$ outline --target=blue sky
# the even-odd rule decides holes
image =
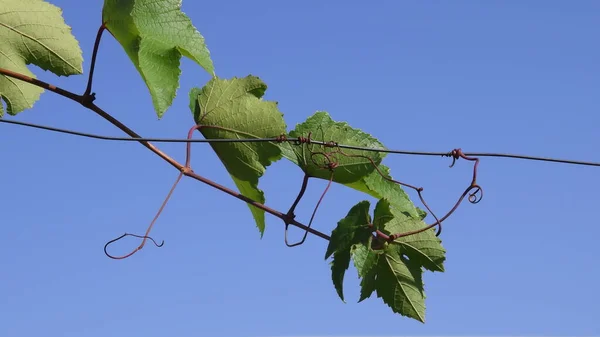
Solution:
[[[599,333],[600,270],[597,261],[599,168],[484,158],[478,175],[486,195],[479,205],[464,204],[446,224],[442,239],[447,252],[446,273],[425,273],[427,316],[426,325],[397,315],[375,297],[358,304],[358,281],[353,268],[346,274],[346,305],[339,300],[331,283],[329,265],[323,258],[327,242],[312,236],[304,246],[288,249],[283,244],[283,225],[277,218],[268,217],[265,237],[261,240],[245,204],[189,179],[183,179],[151,235],[167,243],[160,249],[150,246],[125,261],[108,260],[101,251],[105,242],[126,232],[142,233],[167,193],[178,172],[138,144],[94,141],[4,124],[0,126],[2,149],[0,277],[0,336],[143,336],[474,335],[591,335]],[[450,2],[352,1],[186,1],[182,7],[205,37],[220,77],[259,75],[269,86],[265,99],[278,101],[290,129],[319,109],[376,136],[389,148],[447,152],[457,147],[473,152],[506,152],[598,161],[600,66],[600,3],[596,1],[454,1]],[[144,136],[184,137],[193,124],[186,92],[207,82],[210,77],[190,61],[184,59],[179,96],[161,121],[156,118],[147,89],[120,46],[107,33],[102,40],[94,86],[98,105]],[[468,181],[471,166],[462,160],[451,170],[448,159],[390,156],[385,159],[394,177],[424,187],[429,204],[440,213],[450,208]],[[80,106],[47,92],[33,108],[17,116],[17,120],[119,136],[122,132]],[[55,1],[82,46],[87,73],[95,34],[100,23],[101,1]],[[301,183],[302,171],[282,160],[270,167],[261,182],[269,206],[286,211]],[[333,186],[315,220],[315,227],[329,233],[349,209],[366,197],[341,186]],[[208,145],[194,145],[194,171],[230,187],[234,184]],[[62,78],[34,69],[39,77],[79,93],[84,91],[86,76]],[[314,181],[298,210],[300,219],[307,220],[326,182]],[[184,144],[162,144],[158,147],[183,162]],[[114,248],[124,251],[138,243],[132,239]]]

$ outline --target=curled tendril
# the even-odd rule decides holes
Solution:
[[[147,240],[151,240],[157,247],[162,247],[164,240],[159,246],[153,238],[152,239],[149,235],[153,227],[169,200],[182,177],[185,171],[191,169],[188,167],[184,167],[178,176],[155,216],[146,230],[145,235],[142,236],[133,234],[126,233],[121,236],[106,243],[104,247],[104,251],[106,255],[110,258],[115,259],[124,259],[131,256],[143,248]],[[107,247],[111,244],[127,236],[131,236],[143,239],[140,245],[135,249],[129,253],[123,256],[116,256],[110,255],[107,251]]]
[[[339,163],[333,159],[335,158],[331,155],[336,153],[334,152],[327,153],[325,152],[312,152],[311,150],[311,160],[314,165],[326,170],[332,171],[333,170],[339,166]],[[325,157],[325,159],[323,163],[319,163],[313,158],[318,155]]]
[[[468,197],[468,201],[473,204],[477,204],[478,203],[482,200],[483,196],[483,189],[478,185],[472,185],[471,187],[470,185],[470,190],[474,190],[473,192],[469,193]]]
[[[105,255],[112,259],[124,259],[134,254],[138,251],[143,248],[145,241],[148,240],[152,241],[156,247],[162,247],[164,244],[164,239],[159,245],[152,237],[145,235],[145,236],[127,233],[124,234],[114,239],[107,242],[104,247],[104,251]],[[142,243],[134,250],[126,255],[120,256],[113,256],[107,252],[108,246],[122,239],[127,236],[132,236],[138,238],[143,239]]]
[[[361,158],[368,160],[378,174],[384,179],[393,183],[415,190],[418,194],[420,201],[435,221],[431,224],[419,229],[402,233],[396,233],[389,236],[376,230],[375,236],[389,242],[399,238],[417,234],[428,230],[437,227],[436,236],[440,235],[442,231],[442,222],[448,218],[460,205],[465,197],[470,203],[475,204],[479,203],[483,197],[483,188],[477,184],[477,171],[479,162],[479,158],[466,156],[460,148],[453,150],[442,156],[453,158],[450,167],[453,167],[458,159],[462,159],[474,162],[471,182],[458,199],[456,203],[448,213],[439,219],[423,198],[423,188],[408,184],[395,180],[383,173],[379,167],[372,158],[364,155],[352,154],[345,153],[339,146],[337,142],[332,141],[326,142],[322,141],[319,145],[325,148],[336,148],[335,150],[326,152],[314,151],[309,147],[311,160],[314,165],[323,169],[329,170],[331,174],[327,187],[319,200],[311,218],[309,225],[310,228],[316,211],[319,206],[333,179],[334,170],[339,166],[336,156],[338,154],[347,157]],[[287,214],[290,219],[295,218],[293,212],[306,187],[308,176],[305,176],[303,186],[298,197]],[[305,232],[303,239],[296,243],[290,245],[287,238],[288,224],[286,221],[285,232],[285,242],[288,247],[292,247],[302,244],[306,238],[308,232]],[[306,137],[299,136],[295,143],[296,145],[305,144],[311,144],[311,133]],[[324,161],[319,164],[315,158],[316,156],[324,156]],[[278,138],[278,141],[283,141],[288,138]]]
[[[395,180],[385,175],[371,158],[363,155],[353,155],[344,153],[339,147],[336,152],[347,157],[360,157],[368,160],[382,178],[389,181],[414,190],[418,193],[419,198],[421,202],[427,210],[434,218],[435,222],[423,228],[409,232],[392,234],[387,239],[391,241],[401,237],[404,237],[420,233],[435,227],[439,227],[436,233],[436,237],[440,235],[442,231],[442,222],[448,218],[459,206],[462,202],[466,195],[470,203],[475,204],[479,203],[483,197],[483,189],[476,182],[479,158],[465,156],[461,149],[455,149],[444,156],[452,157],[453,161],[450,167],[453,167],[457,160],[461,158],[466,160],[475,162],[473,168],[471,184],[467,187],[453,207],[445,216],[439,219],[428,205],[422,195],[423,189],[422,187],[418,187]]]

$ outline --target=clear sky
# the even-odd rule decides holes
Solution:
[[[0,258],[0,336],[158,336],[577,335],[600,335],[600,269],[598,259],[600,169],[505,159],[482,159],[479,175],[486,197],[477,205],[466,204],[446,223],[442,239],[447,252],[446,273],[425,273],[427,316],[425,325],[395,314],[375,296],[358,305],[358,279],[353,268],[346,275],[346,305],[339,300],[331,283],[324,240],[311,236],[305,245],[290,249],[284,247],[282,222],[269,216],[262,241],[245,204],[195,181],[184,178],[151,235],[166,242],[163,248],[148,247],[125,261],[110,260],[101,251],[105,242],[126,232],[143,233],[177,175],[177,171],[138,144],[97,141],[1,123]],[[319,109],[377,137],[389,148],[444,152],[460,146],[465,151],[506,152],[599,161],[600,1],[586,1],[204,1],[185,0],[182,7],[207,40],[219,77],[258,75],[270,86],[265,98],[278,101],[290,129]],[[187,91],[205,84],[210,77],[200,68],[185,58],[178,99],[160,122],[155,115],[147,89],[120,46],[107,33],[102,41],[95,80],[96,103],[144,136],[184,137],[194,122],[188,109]],[[450,159],[389,156],[385,160],[394,177],[424,187],[430,205],[441,214],[448,210],[469,180],[471,166],[463,160],[449,170]],[[18,120],[111,135],[123,135],[119,130],[78,105],[46,91],[35,107],[14,118]],[[55,0],[82,46],[87,74],[94,38],[101,19],[101,1]],[[301,183],[302,172],[284,159],[270,167],[261,182],[270,206],[286,211]],[[333,186],[317,216],[314,227],[329,233],[350,207],[366,197],[341,186]],[[229,186],[234,184],[208,145],[194,145],[194,171]],[[34,68],[39,77],[80,93],[84,91],[86,76],[59,78]],[[301,220],[307,220],[325,183],[313,181],[298,213]],[[179,160],[184,160],[184,144],[163,144],[159,147]],[[131,238],[114,247],[124,252],[139,243]]]

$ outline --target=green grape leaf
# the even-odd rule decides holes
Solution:
[[[400,238],[385,244],[382,252],[377,260],[376,275],[371,269],[362,271],[359,275],[363,277],[361,284],[361,299],[369,296],[375,288],[378,295],[394,312],[425,322],[425,296],[422,278],[423,268],[433,271],[444,271],[443,263],[445,259],[445,251],[436,235],[434,230],[428,230],[420,233]],[[421,214],[413,215],[408,214],[385,199],[380,199],[375,208],[373,222],[375,228],[387,234],[403,233],[420,229],[425,227]],[[367,258],[360,257],[363,261]]]
[[[108,30],[121,45],[137,69],[149,89],[155,110],[160,119],[165,111],[171,106],[179,86],[180,68],[180,60],[183,55],[192,60],[214,76],[214,69],[210,54],[203,37],[194,26],[188,16],[181,11],[181,0],[105,0],[102,13],[103,21]]]
[[[373,219],[369,216],[369,201],[363,201],[354,206],[343,219],[339,221],[337,227],[333,230],[325,258],[333,255],[333,260],[331,264],[333,285],[343,302],[343,278],[352,258],[360,280],[360,302],[370,297],[374,292],[396,313],[425,322],[425,296],[422,278],[423,268],[433,271],[444,271],[445,251],[432,229],[426,231],[397,239],[391,242],[385,241],[380,237],[374,238],[371,232],[378,230],[388,235],[412,231],[425,227],[421,214],[411,215],[401,210],[386,199],[380,199],[375,207]]]
[[[384,156],[380,153],[369,151],[350,149],[342,149],[314,144],[293,145],[288,144],[282,145],[284,156],[301,167],[304,172],[312,177],[330,180],[331,172],[327,166],[330,162],[338,165],[334,169],[333,181],[344,184],[358,181],[375,170],[374,164],[378,165]],[[327,112],[319,111],[297,126],[289,134],[289,138],[307,137],[311,133],[311,140],[327,142],[331,141],[346,145],[383,148],[383,146],[379,141],[370,135],[358,129],[351,128],[346,122],[334,122]]]
[[[423,232],[399,238],[394,241],[394,244],[400,246],[403,253],[416,263],[431,271],[444,272],[445,250],[441,244],[441,240],[435,235],[435,229],[433,228]],[[427,226],[421,218],[409,216],[394,207],[385,199],[381,199],[376,206],[375,210],[373,223],[375,224],[376,228],[389,235],[391,234],[404,233],[416,230],[421,229]]]
[[[206,139],[224,139],[269,138],[275,135],[285,134],[286,128],[282,113],[278,110],[277,102],[265,101],[261,99],[267,88],[266,84],[257,77],[250,75],[244,78],[221,79],[214,77],[201,89],[195,88],[190,91],[190,108],[196,123],[205,125],[199,130]],[[263,191],[257,188],[259,179],[271,163],[282,158],[281,150],[278,144],[267,142],[211,143],[212,147],[232,177],[239,190],[243,195],[261,203],[266,203]],[[265,232],[265,218],[264,211],[249,204],[249,206],[261,235]]]
[[[407,193],[403,190],[401,186],[384,178],[392,179],[390,173],[390,169],[381,163],[378,167],[379,171],[375,170],[368,175],[355,182],[347,184],[345,185],[359,191],[366,193],[378,199],[385,198],[396,207],[411,216],[419,217],[425,217],[426,213],[416,207],[409,197]]]
[[[396,313],[413,318],[421,322],[425,322],[425,298],[424,287],[422,279],[422,269],[420,265],[403,254],[402,247],[394,244],[387,244],[383,252],[380,256],[377,262],[377,275],[375,281],[375,288],[378,296]]]
[[[330,179],[330,171],[325,167],[329,160],[321,153],[325,153],[331,158],[331,162],[335,162],[340,165],[334,171],[333,181],[370,195],[378,199],[385,198],[409,215],[425,217],[426,213],[415,206],[401,186],[391,181],[390,168],[380,163],[386,153],[356,150],[352,149],[338,149],[334,147],[325,147],[313,144],[294,145],[288,142],[281,144],[283,156],[298,165],[309,175],[324,179]],[[372,136],[357,129],[350,128],[347,123],[333,121],[326,112],[318,112],[299,125],[289,133],[290,141],[299,137],[307,137],[310,131],[312,140],[337,142],[338,144],[359,146],[383,149],[385,147]],[[345,154],[356,156],[364,156],[370,159],[358,157],[348,157],[339,153],[340,150]],[[377,164],[377,170],[372,164]]]
[[[48,70],[59,76],[66,76],[82,73],[82,52],[78,42],[72,34],[69,26],[65,24],[60,8],[41,0],[2,0],[0,4],[0,67],[35,78],[34,74],[27,68],[27,64],[33,64],[43,69]],[[4,116],[3,100],[7,105],[7,113],[12,116],[32,107],[39,98],[44,89],[0,74],[0,118]]]
[[[371,237],[367,244],[354,244],[351,251],[355,267],[357,269],[361,282],[360,284],[361,288],[360,297],[358,303],[370,297],[375,290],[376,282],[377,269],[376,267],[378,263],[380,255],[375,251],[369,248],[371,243]]]
[[[343,283],[345,272],[349,267],[351,255],[349,251],[340,251],[335,253],[333,259],[331,263],[332,276],[332,280],[337,293],[341,300],[345,302],[343,291]]]
[[[351,208],[346,217],[339,221],[337,227],[333,230],[326,253],[325,259],[328,259],[333,253],[334,257],[331,264],[332,272],[332,280],[335,288],[340,298],[344,301],[343,288],[343,281],[345,272],[349,266],[352,245],[369,240],[371,232],[369,226],[370,222],[369,207],[370,205],[368,201],[362,201]]]
[[[368,226],[371,222],[371,218],[369,212],[370,203],[367,201],[361,201],[351,208],[347,215],[339,221],[336,228],[332,232],[330,240],[326,252],[325,259],[329,258],[335,251],[345,250],[350,251],[352,245],[363,240],[368,238],[371,231]]]

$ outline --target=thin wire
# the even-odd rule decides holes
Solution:
[[[190,139],[168,138],[144,138],[140,137],[136,138],[130,137],[123,137],[107,136],[82,132],[71,130],[58,128],[36,124],[18,121],[0,119],[1,124],[2,123],[14,124],[34,128],[60,133],[78,136],[86,138],[90,138],[102,140],[117,141],[129,141],[138,142],[140,141],[172,143],[188,143],[192,142],[197,143],[217,143],[222,142],[226,143],[239,142],[264,142],[271,141],[275,142],[278,138],[272,138],[238,139]]]
[[[169,138],[140,138],[107,136],[81,132],[19,121],[0,119],[1,123],[13,124],[60,133],[95,139],[113,141],[139,141],[171,143],[244,143],[267,142],[278,142],[285,141],[293,143],[298,141],[294,138],[288,139],[283,139],[281,137],[265,138],[232,139],[191,139]],[[559,163],[588,166],[600,167],[600,162],[594,162],[562,159],[503,153],[485,153],[465,152],[465,156],[506,158],[527,160]],[[335,144],[337,147],[346,149],[394,154],[429,156],[441,156],[448,157],[452,155],[448,152],[436,152],[414,151],[396,150],[381,148],[371,148],[351,145]],[[310,139],[310,143],[318,145],[331,146],[331,142],[319,141]]]

